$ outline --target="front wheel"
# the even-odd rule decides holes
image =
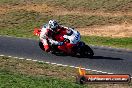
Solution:
[[[44,51],[45,50],[44,47],[43,43],[40,41],[39,42],[39,47]]]
[[[87,45],[83,46],[80,53],[81,57],[93,57],[94,53],[92,49]]]
[[[51,47],[50,45],[50,51],[54,54],[58,52],[59,52],[58,47],[56,45],[52,45]],[[40,41],[39,42],[39,46],[41,49],[41,50],[45,51],[43,43]]]

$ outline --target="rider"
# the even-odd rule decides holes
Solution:
[[[63,51],[67,53],[68,51],[70,54],[71,50],[70,50],[79,40],[80,42],[80,34],[79,32],[74,30],[74,29],[66,27],[64,27],[58,24],[58,22],[54,20],[49,20],[48,24],[44,25],[41,29],[40,35],[40,39],[42,42],[44,46],[44,48],[46,52],[49,52],[50,50],[48,43],[49,42],[54,45],[58,45],[58,48]],[[67,39],[70,41],[66,41],[70,43],[64,44],[64,40]]]

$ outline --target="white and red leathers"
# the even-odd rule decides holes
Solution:
[[[46,25],[44,25],[41,29],[40,35],[40,39],[44,46],[45,51],[48,52],[50,51],[49,42],[52,46],[52,44],[55,45],[59,45],[57,46],[62,45],[63,42],[59,41],[58,42],[59,38],[57,41],[57,38],[55,38],[57,35],[56,33],[52,31],[48,25],[47,23]],[[59,31],[59,26],[58,29]],[[60,30],[61,30],[61,29],[60,28]],[[60,35],[58,35],[58,36],[59,36]]]
[[[66,53],[70,53],[71,52],[71,48],[75,45],[80,41],[80,33],[77,31],[73,30],[73,29],[61,26],[58,26],[58,28],[56,32],[54,32],[49,28],[48,24],[46,25],[44,25],[41,29],[40,35],[40,39],[44,46],[45,51],[49,52],[50,50],[49,43],[50,41],[50,44],[58,45],[58,49],[59,49]],[[63,43],[65,39],[68,39],[69,41],[69,43]],[[71,35],[68,35],[69,34]]]

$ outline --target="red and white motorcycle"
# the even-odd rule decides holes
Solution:
[[[78,43],[74,45],[71,50],[72,50],[70,55],[77,56],[75,55],[80,55],[80,57],[92,57],[94,54],[93,50],[87,45],[82,41],[78,41],[80,42],[76,42]],[[67,54],[67,53],[57,48],[59,47],[56,45],[51,45],[49,41],[50,51],[52,51],[52,53],[56,54],[57,53],[61,53],[59,54],[63,53]],[[40,35],[40,31],[42,31],[38,29],[34,29],[34,35],[40,36],[38,35]],[[63,41],[65,46],[67,46],[68,42],[69,44],[69,39],[64,38],[64,40]],[[44,50],[44,47],[42,42],[40,41],[39,40],[39,45],[42,50]],[[57,40],[57,39],[55,40],[59,41],[61,40]],[[64,37],[66,36],[61,36]],[[55,38],[55,36],[53,37]],[[67,48],[69,48],[68,46]]]

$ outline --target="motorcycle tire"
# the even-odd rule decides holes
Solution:
[[[80,53],[81,57],[93,57],[94,53],[92,49],[87,45],[86,45],[81,48],[81,52]]]
[[[50,46],[51,51],[49,51],[53,54],[55,54],[60,51],[57,49],[57,46],[52,45],[54,46]],[[43,43],[40,41],[39,42],[39,46],[41,50],[45,51]]]
[[[42,42],[40,40],[39,42],[39,47],[44,51],[45,50]]]

